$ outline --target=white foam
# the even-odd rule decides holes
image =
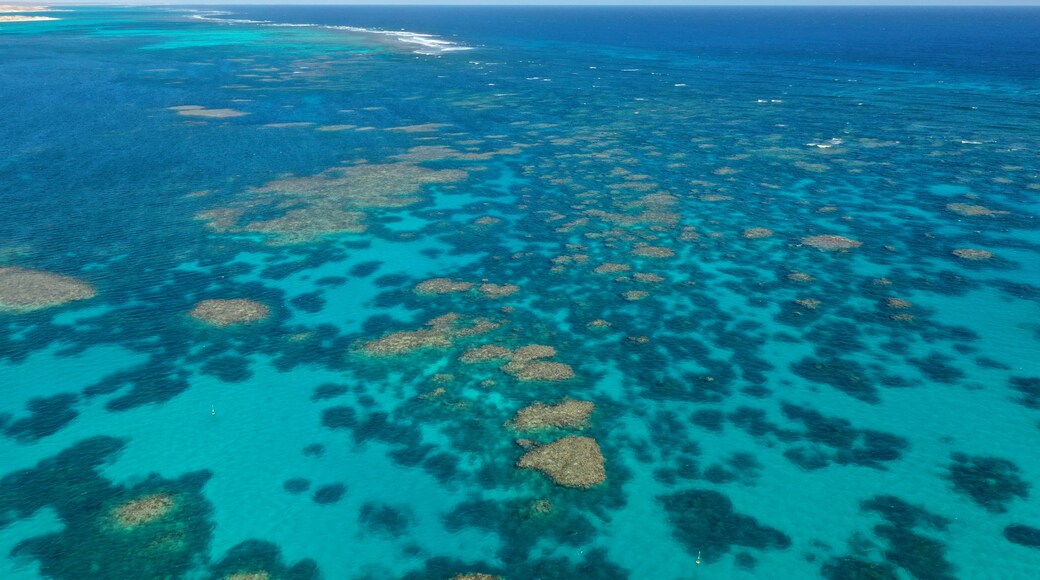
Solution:
[[[839,138],[833,138],[827,141],[819,142],[812,142],[804,144],[810,147],[815,147],[823,149],[831,148],[835,146],[843,144],[843,140]]]
[[[364,34],[373,34],[389,38],[394,42],[412,47],[416,45],[420,47],[412,52],[419,54],[436,56],[444,53],[473,50],[474,48],[443,39],[430,34],[407,31],[396,31],[366,28],[351,26],[323,25],[307,23],[278,23],[266,20],[257,20],[228,18],[232,13],[227,11],[217,10],[183,9],[171,9],[171,11],[189,13],[191,18],[222,24],[239,25],[244,24],[277,27],[312,27],[346,31]]]

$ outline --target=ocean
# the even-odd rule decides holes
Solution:
[[[1040,562],[1040,8],[818,8],[197,6],[193,7],[66,7],[38,13],[55,19],[0,24],[0,579],[335,579],[1032,579]]]

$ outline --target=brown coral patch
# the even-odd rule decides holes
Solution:
[[[757,239],[769,237],[773,235],[775,231],[762,227],[756,227],[743,230],[742,234],[745,239]]]
[[[631,254],[644,257],[659,258],[669,258],[674,257],[675,254],[673,250],[665,247],[643,246],[644,247],[639,247],[632,250]]]
[[[631,265],[617,263],[605,263],[593,269],[595,274],[606,274],[624,272],[631,270]]]
[[[16,267],[0,267],[0,310],[16,312],[29,312],[59,305],[78,300],[88,299],[95,296],[96,292],[93,286],[72,277],[42,271]]]
[[[141,497],[128,501],[113,508],[110,513],[116,525],[122,528],[132,528],[158,520],[170,513],[176,505],[176,498],[171,494],[159,493]]]
[[[550,382],[570,380],[575,376],[572,368],[568,364],[552,361],[535,361],[527,362],[514,360],[503,366],[502,370],[521,381],[541,381]]]
[[[430,320],[420,329],[393,332],[377,339],[360,343],[360,351],[366,355],[378,357],[403,355],[419,350],[452,347],[456,339],[486,333],[498,328],[501,324],[482,318],[475,319],[467,326],[462,323],[461,316],[455,313],[449,313]]]
[[[488,344],[466,350],[459,359],[462,363],[471,364],[508,358],[512,352],[507,348],[495,345]]]
[[[595,407],[594,403],[588,401],[566,400],[554,405],[548,405],[538,402],[519,410],[511,421],[506,425],[518,431],[523,431],[554,428],[583,428],[588,426],[588,421]]]
[[[504,284],[484,283],[479,288],[479,290],[484,297],[491,299],[504,298],[512,295],[521,290],[519,286],[511,284]]]
[[[912,303],[905,299],[893,297],[890,297],[885,300],[886,306],[893,309],[908,309],[912,307]]]
[[[469,291],[475,284],[468,282],[451,280],[450,278],[434,278],[422,282],[415,287],[415,292],[420,294],[435,295],[464,292]]]
[[[270,312],[269,308],[263,303],[247,299],[210,299],[198,302],[189,314],[196,319],[215,326],[222,327],[237,324],[246,324],[260,321],[266,318]]]
[[[817,235],[802,238],[802,244],[826,251],[838,251],[852,249],[860,247],[863,243],[843,236],[835,235]]]
[[[429,400],[437,398],[444,396],[447,392],[444,387],[438,387],[430,391],[419,394],[418,397],[421,400]]]
[[[1008,214],[1008,211],[993,210],[980,205],[973,205],[962,203],[951,203],[946,206],[946,209],[959,215],[972,217],[977,216],[982,216],[991,217]]]
[[[374,356],[390,356],[404,354],[422,349],[433,348],[447,348],[452,345],[452,341],[445,333],[431,329],[421,329],[412,331],[400,331],[391,333],[381,338],[364,343],[363,348],[365,353]]]
[[[964,260],[975,261],[987,260],[994,257],[994,253],[985,250],[975,249],[963,248],[953,250],[952,254]]]
[[[322,204],[316,204],[305,208],[289,211],[277,218],[252,221],[242,228],[242,231],[284,235],[283,242],[291,243],[308,241],[324,235],[339,233],[362,233],[368,228],[363,222],[365,214],[326,206]]]
[[[568,436],[556,441],[537,447],[521,456],[517,463],[518,467],[540,471],[552,479],[557,485],[576,488],[590,488],[605,482],[606,476],[604,465],[605,461],[598,444],[593,438],[581,436]]]
[[[734,199],[733,197],[725,195],[719,194],[706,194],[699,197],[700,200],[710,202],[730,201]]]
[[[653,273],[633,273],[633,278],[641,282],[650,283],[659,283],[665,281],[665,278],[657,274]]]
[[[490,216],[483,216],[476,219],[473,223],[480,226],[489,226],[497,224],[501,222],[501,219]]]
[[[224,580],[270,580],[270,574],[266,571],[262,571],[248,572],[242,571],[224,577]]]
[[[551,501],[543,498],[544,499],[539,499],[532,502],[530,508],[533,513],[538,514],[546,514],[551,513],[554,507]]]
[[[521,347],[512,352],[511,357],[513,361],[520,362],[526,362],[543,358],[550,358],[556,356],[557,352],[554,347],[546,345],[534,344]]]

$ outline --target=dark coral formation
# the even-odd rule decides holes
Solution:
[[[690,554],[700,554],[705,562],[716,561],[736,546],[740,546],[759,550],[786,549],[791,546],[791,539],[783,532],[762,524],[752,517],[736,512],[730,499],[721,493],[711,490],[691,489],[657,497],[667,513],[675,537]]]
[[[1008,504],[1016,498],[1026,499],[1029,495],[1030,484],[1021,477],[1019,468],[1011,461],[997,457],[972,456],[962,453],[954,453],[947,477],[955,490],[970,497],[976,504],[993,513],[1002,513],[1007,511]]]
[[[894,434],[855,427],[850,421],[842,418],[826,416],[814,409],[785,402],[781,404],[782,414],[800,428],[785,428],[769,420],[764,411],[742,406],[730,414],[729,418],[734,425],[757,438],[767,437],[776,439],[786,447],[782,455],[791,462],[806,470],[820,469],[832,464],[846,465],[851,464],[885,470],[885,464],[900,459],[909,446],[908,440]]]
[[[1012,377],[1009,379],[1010,387],[1020,393],[1019,403],[1026,407],[1033,409],[1040,409],[1040,377]]]
[[[885,545],[882,549],[883,563],[865,559],[868,553],[880,547],[857,533],[849,542],[854,554],[834,558],[826,562],[821,570],[822,575],[829,580],[868,578],[890,579],[903,577],[897,571],[901,569],[914,578],[941,580],[954,580],[956,568],[946,557],[946,545],[935,537],[936,533],[944,532],[952,520],[948,518],[932,513],[923,507],[909,503],[895,496],[881,495],[862,502],[861,509],[864,513],[876,513],[885,521],[874,526],[872,532]]]
[[[1011,542],[1020,545],[1036,549],[1040,549],[1040,528],[1038,528],[1022,524],[1014,524],[1006,527],[1003,533],[1006,539]]]
[[[886,563],[871,562],[847,556],[832,559],[825,563],[821,569],[821,576],[827,580],[898,580],[899,577],[894,567]]]
[[[34,441],[53,435],[75,420],[79,413],[74,407],[81,398],[73,393],[65,393],[46,397],[30,399],[26,405],[29,415],[12,421],[10,416],[0,413],[0,430],[4,435],[26,441]]]
[[[414,517],[406,507],[396,507],[391,505],[375,502],[367,502],[360,507],[358,521],[367,531],[388,536],[393,538],[403,536],[410,526]]]
[[[347,489],[344,484],[335,483],[322,486],[316,489],[313,496],[313,501],[318,504],[323,505],[333,504],[339,502],[345,494]]]

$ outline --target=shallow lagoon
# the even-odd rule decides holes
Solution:
[[[0,191],[0,266],[71,276],[95,292],[56,306],[0,311],[0,517],[0,577],[229,577],[266,571],[271,578],[446,578],[473,572],[516,578],[1031,578],[1040,560],[1036,446],[1040,421],[1040,237],[1037,233],[1037,71],[1036,10],[843,11],[428,9],[251,7],[226,13],[158,9],[74,9],[57,21],[0,25]],[[553,466],[518,469],[524,455],[570,435],[594,438],[602,455],[606,482],[575,488]],[[523,432],[508,425],[520,408],[567,399],[595,403],[589,423]],[[202,300],[241,300],[225,311],[214,325],[189,315]],[[500,355],[475,362],[462,354],[492,344]],[[6,286],[0,297],[32,294],[24,283]],[[597,457],[570,458],[595,472]],[[435,35],[378,34],[373,28]]]

